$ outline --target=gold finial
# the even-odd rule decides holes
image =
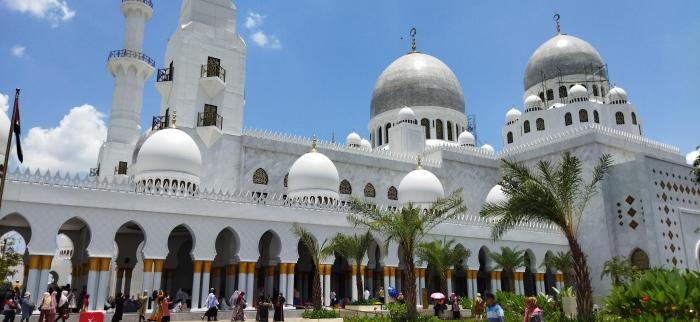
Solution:
[[[176,110],[174,110],[172,115],[172,119],[171,126],[172,128],[176,128]]]
[[[315,136],[314,136],[312,140],[312,147],[311,152],[317,152],[317,140]]]
[[[560,14],[556,13],[555,13],[553,17],[554,22],[555,20],[556,26],[556,30],[557,34],[560,34],[560,21],[559,23],[560,18]]]
[[[417,31],[415,27],[413,27],[412,29],[411,27],[410,33],[412,40],[412,44],[411,42],[412,51],[410,52],[414,53],[417,52],[416,41],[416,35]]]
[[[417,170],[419,170],[423,169],[422,164],[422,159],[420,155],[418,155],[417,158]]]

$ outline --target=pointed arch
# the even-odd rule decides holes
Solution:
[[[260,168],[259,168],[257,169],[256,169],[253,175],[253,183],[256,184],[267,185],[268,183],[268,177],[267,173],[264,169]]]
[[[545,129],[545,122],[543,118],[540,118],[536,119],[536,125],[537,131],[544,131]]]
[[[625,118],[623,113],[618,111],[618,112],[615,113],[616,124],[619,125],[624,125],[625,123]]]
[[[398,193],[397,189],[393,186],[391,186],[388,190],[387,194],[387,198],[390,200],[398,200]]]
[[[634,269],[639,270],[648,270],[650,267],[650,263],[649,258],[646,252],[645,252],[639,248],[635,248],[631,253],[630,257],[630,261]]]
[[[421,120],[421,126],[423,126],[425,131],[425,137],[426,139],[430,139],[431,138],[430,133],[430,122],[428,119],[424,118],[422,119]]]
[[[523,129],[524,133],[529,133],[530,131],[530,124],[529,120],[526,120],[523,124]]]
[[[367,183],[364,188],[364,196],[369,198],[373,198],[376,196],[376,192],[374,187],[371,183]]]
[[[444,134],[443,121],[439,119],[437,119],[435,124],[436,132],[436,139],[441,140],[445,139],[444,138]]]
[[[572,117],[571,113],[567,112],[564,116],[565,122],[565,126],[567,126],[572,125]]]
[[[593,114],[594,118],[594,122],[596,123],[600,123],[599,114],[597,110],[594,110]]]
[[[345,180],[342,180],[339,186],[339,193],[342,194],[348,195],[352,194],[352,187],[350,183],[347,179],[343,179]]]
[[[579,121],[582,123],[587,122],[589,121],[588,114],[587,110],[583,109],[580,109],[579,112]]]

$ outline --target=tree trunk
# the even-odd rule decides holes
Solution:
[[[449,294],[447,294],[447,280],[446,275],[447,277],[447,272],[443,272],[443,276],[439,276],[440,282],[440,288],[439,292],[440,292],[446,295],[446,297],[449,297]]]
[[[320,310],[321,308],[321,287],[319,269],[320,271],[320,265],[316,265],[316,266],[313,273],[312,290],[312,302],[314,310]]]
[[[403,255],[403,260],[405,267],[405,271],[407,282],[402,286],[404,290],[404,296],[406,303],[408,320],[412,321],[416,319],[418,315],[416,305],[416,280],[415,265],[413,257],[413,249],[408,250],[404,250]]]
[[[364,292],[362,278],[360,267],[362,266],[358,265],[357,264],[356,275],[356,283],[358,296],[358,300],[363,301],[361,300],[365,300],[364,297]]]
[[[593,312],[592,289],[589,269],[588,266],[586,256],[583,252],[577,240],[574,236],[567,236],[568,242],[572,253],[574,273],[574,277],[576,284],[576,296],[578,320],[581,321],[593,321]]]
[[[508,274],[509,288],[509,292],[513,293],[517,293],[516,291],[515,276],[515,272],[509,269]],[[523,293],[524,295],[524,291],[523,289]]]

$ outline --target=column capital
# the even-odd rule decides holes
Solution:
[[[265,270],[266,272],[266,276],[274,276],[275,270],[275,266],[267,266]]]
[[[210,273],[211,271],[213,261],[207,260],[202,260],[202,273]]]
[[[200,260],[194,260],[193,263],[193,273],[201,273],[202,271],[203,262]]]
[[[453,275],[453,271],[452,269],[448,269],[446,272],[446,277],[447,279],[451,279]]]
[[[248,265],[247,272],[250,273],[255,273],[256,269],[256,262],[247,262],[247,267]]]
[[[161,272],[163,271],[164,263],[164,259],[153,259],[154,271],[157,272]]]
[[[145,258],[143,260],[144,268],[144,272],[151,272],[153,269],[154,261],[153,259]]]
[[[40,269],[41,257],[41,255],[29,255],[28,262],[28,268],[31,269]]]
[[[46,270],[50,269],[53,256],[49,255],[41,255],[40,268],[42,269],[46,269]]]
[[[100,271],[109,271],[112,258],[108,257],[104,257],[100,258]]]
[[[285,274],[287,274],[288,268],[288,263],[279,263],[279,271],[280,275]]]

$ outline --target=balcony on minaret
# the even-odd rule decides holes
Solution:
[[[226,85],[226,70],[222,67],[219,58],[208,57],[207,64],[201,66],[201,73],[200,84],[203,88],[209,97],[213,98],[219,95],[224,89]]]
[[[222,129],[223,117],[219,115],[217,106],[205,104],[203,111],[198,113],[197,124],[196,130],[200,137],[207,147],[211,147],[223,134]]]
[[[171,62],[168,68],[158,69],[156,84],[157,89],[163,98],[169,97],[172,87],[172,83],[174,76],[174,69],[173,62]]]
[[[142,3],[150,7],[151,8],[153,8],[153,5],[151,0],[122,0],[123,5],[125,3],[135,2]]]
[[[116,50],[111,51],[108,57],[108,67],[113,76],[120,74],[125,74],[129,67],[134,67],[137,71],[137,75],[144,80],[151,76],[155,68],[155,61],[144,53],[127,49]]]

